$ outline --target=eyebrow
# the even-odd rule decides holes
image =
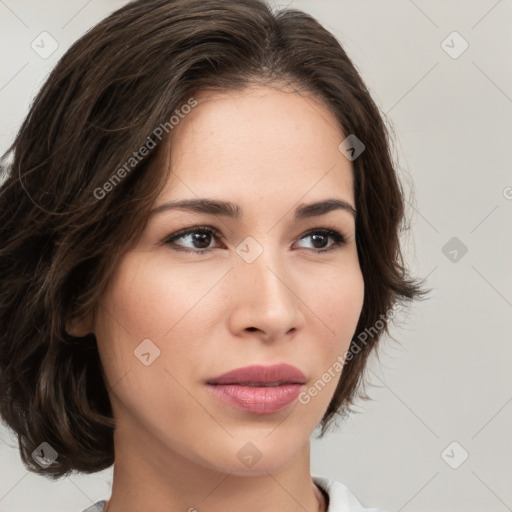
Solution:
[[[228,217],[237,219],[242,217],[242,208],[238,205],[232,202],[203,198],[204,199],[186,199],[166,202],[160,205],[151,211],[151,215],[175,209],[183,209],[201,213]],[[339,199],[332,198],[309,204],[302,203],[298,205],[295,211],[295,220],[323,215],[335,210],[343,210],[349,212],[355,219],[357,214],[356,210],[349,202]]]

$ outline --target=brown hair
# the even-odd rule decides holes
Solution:
[[[356,210],[357,251],[365,284],[364,303],[356,330],[357,334],[384,320],[384,328],[367,340],[353,358],[347,358],[337,389],[322,420],[322,436],[335,414],[345,412],[356,396],[368,355],[389,324],[382,316],[398,301],[410,301],[425,294],[419,283],[409,278],[402,259],[398,236],[404,219],[404,196],[391,159],[387,129],[359,74],[336,39],[312,17],[298,10],[273,11],[263,0],[137,0],[119,9],[80,38],[62,57],[39,92],[10,149],[2,158],[3,183],[0,189],[0,417],[18,436],[21,457],[29,470],[57,478],[74,470],[90,473],[107,468],[114,463],[113,432],[115,425],[94,335],[77,338],[66,333],[67,319],[84,317],[94,311],[120,256],[139,238],[165,176],[156,163],[163,139],[98,200],[97,193],[154,133],[155,128],[169,122],[169,116],[195,94],[205,89],[234,90],[254,84],[295,84],[322,99],[337,118],[344,133],[357,135],[366,149],[353,163]],[[34,463],[30,453],[42,442],[47,442],[58,452],[58,459],[45,469]]]

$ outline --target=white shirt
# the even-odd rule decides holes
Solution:
[[[313,482],[326,491],[329,497],[329,503],[327,512],[385,512],[376,508],[364,508],[357,499],[344,484],[328,478],[316,476],[312,476]],[[104,512],[104,507],[107,500],[101,500],[82,512]]]
[[[367,508],[363,507],[356,497],[352,493],[347,486],[335,480],[323,477],[316,476],[312,476],[313,482],[326,491],[329,496],[329,504],[326,512],[384,512],[383,510],[376,508]]]

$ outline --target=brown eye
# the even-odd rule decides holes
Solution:
[[[171,245],[173,250],[188,252],[192,252],[201,253],[210,252],[212,239],[220,239],[220,234],[215,230],[207,226],[197,226],[199,227],[189,228],[172,234],[163,241],[164,244]],[[180,242],[178,245],[177,241],[184,242],[189,245],[184,247]]]
[[[345,237],[338,232],[333,230],[327,229],[315,229],[302,236],[300,240],[304,240],[310,238],[312,242],[313,247],[311,249],[318,253],[329,251],[338,247],[346,243]],[[335,240],[329,247],[328,243],[329,239]]]
[[[219,240],[222,238],[219,232],[208,226],[196,226],[169,235],[162,243],[170,246],[174,250],[184,252],[190,252],[198,254],[209,252],[216,247],[211,247],[212,240]],[[317,253],[326,252],[338,248],[346,243],[345,237],[337,231],[323,228],[317,229],[308,232],[300,238],[301,241],[310,238],[313,246],[309,248]],[[333,242],[329,245],[330,238]]]

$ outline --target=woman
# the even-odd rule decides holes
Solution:
[[[311,17],[297,10],[274,12],[261,0],[138,0],[121,8],[88,32],[67,51],[43,86],[4,161],[5,177],[0,192],[0,357],[1,417],[18,436],[22,459],[31,471],[57,479],[74,471],[93,473],[114,465],[112,496],[89,507],[86,512],[195,510],[304,511],[378,510],[364,508],[344,485],[328,478],[310,475],[310,436],[319,423],[324,434],[336,416],[346,414],[358,393],[366,360],[398,308],[424,294],[420,283],[409,278],[402,261],[398,232],[404,215],[402,191],[391,160],[385,124],[360,77],[336,39]]]

